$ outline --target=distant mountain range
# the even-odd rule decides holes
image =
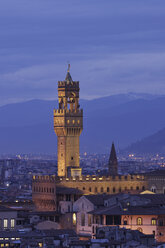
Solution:
[[[132,144],[128,147],[127,146],[126,151],[132,152],[135,153],[152,153],[165,154],[165,128],[163,128],[163,129],[150,136],[143,138],[143,139]]]
[[[80,148],[81,152],[88,151],[86,152],[109,153],[112,141],[116,143],[116,148],[124,148],[133,143],[157,132],[165,127],[165,96],[158,96],[146,94],[138,94],[130,93],[110,96],[93,100],[81,100],[80,104],[84,111],[84,128],[80,140]],[[56,153],[57,149],[57,139],[53,129],[53,108],[57,108],[57,101],[32,100],[31,101],[7,105],[0,107],[0,153]]]

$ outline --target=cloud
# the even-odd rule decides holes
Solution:
[[[165,93],[164,83],[165,43],[165,29],[164,25],[165,19],[164,12],[165,4],[165,0],[155,0],[145,1],[119,0],[113,1],[101,0],[72,0],[68,1],[44,0],[7,0],[0,2],[0,75],[0,104],[2,104],[22,99],[41,98],[45,99],[57,97],[57,81],[65,79],[66,66],[68,60],[70,61],[73,78],[80,81],[81,85],[81,96],[85,98],[90,98],[130,91],[141,92],[148,92]]]

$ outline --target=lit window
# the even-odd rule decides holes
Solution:
[[[42,243],[38,243],[39,248],[40,247],[43,247],[43,244]]]
[[[11,219],[11,228],[14,228],[15,226],[15,219]]]
[[[76,225],[76,213],[73,213],[73,225]]]
[[[151,223],[152,225],[156,225],[156,219],[153,218],[151,221]]]
[[[142,219],[143,218],[139,217],[137,219],[137,225],[142,225]]]
[[[8,219],[4,219],[4,228],[8,228]]]
[[[70,122],[70,120],[67,120],[68,125]]]
[[[75,121],[75,120],[73,120],[72,122],[74,125]]]
[[[80,120],[77,121],[79,125],[80,121]]]

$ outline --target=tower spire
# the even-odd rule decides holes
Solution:
[[[112,142],[111,152],[110,154],[108,168],[109,166],[109,175],[110,175],[114,176],[118,174],[118,164],[116,152],[114,142]]]
[[[65,81],[73,82],[71,81],[73,81],[71,76],[70,73],[70,63],[68,63],[68,67],[66,76]]]

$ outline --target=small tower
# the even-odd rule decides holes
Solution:
[[[115,148],[114,143],[112,143],[111,151],[109,161],[108,168],[109,166],[109,175],[113,175],[112,176],[118,175],[118,164]]]
[[[62,177],[79,176],[81,175],[81,170],[79,162],[79,137],[82,131],[83,127],[83,111],[80,107],[79,102],[79,81],[73,81],[70,72],[70,65],[68,65],[67,75],[64,81],[58,81],[58,96],[59,106],[57,110],[54,110],[54,129],[56,134],[58,138],[58,176]]]

